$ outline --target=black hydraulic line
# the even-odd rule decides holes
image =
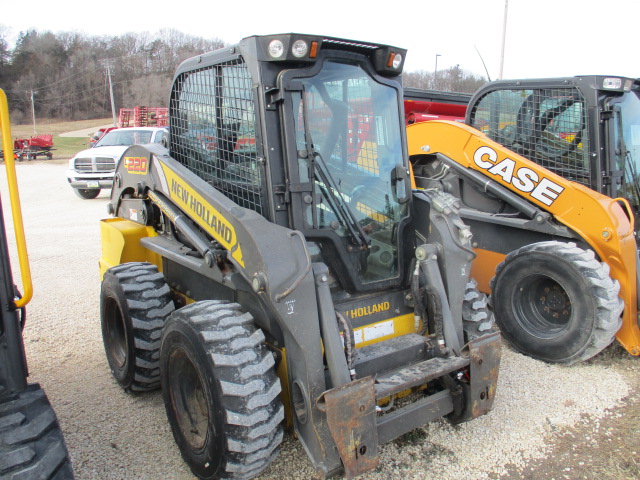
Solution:
[[[320,329],[328,368],[333,389],[351,382],[351,377],[344,351],[336,319],[336,315],[330,290],[328,284],[328,270],[325,264],[314,264],[313,269],[315,280],[319,319],[320,319]]]
[[[148,196],[169,219],[180,233],[182,233],[193,246],[204,258],[208,266],[214,265],[214,256],[210,242],[203,233],[196,229],[186,215],[172,205],[170,201],[165,198],[162,194],[148,190]]]
[[[441,308],[441,312],[437,313],[442,315],[442,322],[443,334],[446,346],[458,356],[461,352],[462,340],[458,336],[441,275],[437,260],[437,247],[434,245],[422,245],[420,248],[424,250],[424,257],[419,259],[421,268],[426,277],[427,289],[435,294],[437,302]]]
[[[486,191],[495,195],[506,202],[510,204],[531,219],[535,218],[541,211],[541,210],[507,189],[495,181],[488,178],[479,172],[465,167],[459,164],[452,159],[441,153],[436,154],[438,159],[458,172],[473,181],[480,186]]]

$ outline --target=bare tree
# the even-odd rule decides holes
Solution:
[[[473,93],[483,85],[486,81],[484,77],[477,77],[471,73],[462,69],[457,65],[448,69],[437,72],[437,76],[432,72],[422,70],[413,72],[405,72],[403,75],[403,84],[407,87],[455,92],[466,93]]]

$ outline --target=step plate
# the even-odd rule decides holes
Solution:
[[[380,399],[400,392],[407,389],[427,383],[446,374],[454,372],[463,368],[470,364],[470,360],[465,357],[453,357],[451,358],[434,358],[427,360],[383,374],[376,378],[375,391],[376,399]]]

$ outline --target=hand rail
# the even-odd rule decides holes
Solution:
[[[16,308],[21,308],[27,305],[32,298],[33,292],[31,273],[28,258],[20,200],[13,151],[13,146],[10,126],[8,104],[6,95],[4,91],[0,88],[0,127],[2,135],[2,142],[7,175],[7,179],[17,247],[20,270],[22,279],[23,293],[21,298],[14,301]]]

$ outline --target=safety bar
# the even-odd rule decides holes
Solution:
[[[20,200],[14,159],[7,98],[4,91],[0,88],[0,127],[2,135],[2,142],[7,175],[7,179],[16,240],[17,249],[23,289],[22,298],[14,300],[16,308],[21,308],[27,305],[32,298],[33,292],[31,273],[28,258]]]

